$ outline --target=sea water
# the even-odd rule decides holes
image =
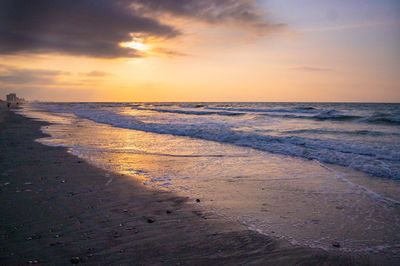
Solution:
[[[337,249],[331,244],[339,242],[342,250],[365,252],[380,252],[398,254],[400,243],[400,104],[298,103],[36,103],[24,107],[22,114],[54,123],[43,130],[51,136],[38,141],[45,144],[67,147],[71,152],[104,169],[131,175],[153,189],[166,189],[191,198],[201,198],[204,208],[246,225],[251,229],[264,234],[286,239],[295,244],[328,249]]]

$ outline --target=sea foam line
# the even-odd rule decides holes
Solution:
[[[400,205],[400,201],[382,195],[364,186],[356,184],[349,180],[344,173],[339,172],[331,168],[325,164],[320,162],[316,160],[313,160],[322,167],[333,173],[335,178],[341,181],[345,182],[352,187],[353,187],[363,192],[363,193],[368,195],[376,200],[383,202],[390,205],[394,204],[396,205]]]

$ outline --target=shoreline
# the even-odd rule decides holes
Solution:
[[[0,159],[0,188],[1,194],[0,261],[5,264],[20,264],[29,262],[69,264],[71,257],[79,257],[81,261],[90,264],[167,264],[188,264],[192,265],[213,264],[262,264],[291,265],[295,264],[308,265],[322,264],[327,265],[367,265],[371,263],[364,256],[331,252],[308,248],[294,247],[250,230],[241,225],[225,220],[213,214],[204,212],[197,206],[201,204],[169,192],[150,190],[130,177],[104,171],[93,166],[68,153],[65,148],[45,146],[33,140],[45,136],[39,129],[47,123],[35,121],[9,111],[0,111],[0,146],[2,151]]]

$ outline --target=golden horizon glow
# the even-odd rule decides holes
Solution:
[[[105,48],[111,50],[111,55],[102,57],[90,52],[83,54],[50,52],[24,53],[0,55],[0,94],[4,95],[14,91],[22,97],[33,100],[64,101],[187,101],[197,102],[206,101],[329,102],[400,102],[400,51],[400,33],[397,20],[386,16],[366,23],[364,17],[358,14],[359,6],[352,3],[343,4],[349,11],[337,20],[326,19],[324,23],[316,22],[312,19],[328,7],[334,9],[338,5],[333,3],[316,3],[305,10],[301,9],[301,0],[295,3],[287,0],[272,0],[267,2],[260,1],[260,6],[267,10],[272,6],[281,21],[288,21],[288,30],[258,35],[242,25],[231,27],[210,22],[193,21],[184,17],[174,18],[160,16],[156,17],[180,31],[178,35],[160,35],[148,33],[130,34],[131,40],[115,44],[132,50],[132,58],[123,57],[127,49],[115,49],[114,44]],[[388,10],[394,10],[390,4],[372,3]],[[292,18],[294,9],[297,13],[297,20]],[[374,14],[374,7],[367,7]]]

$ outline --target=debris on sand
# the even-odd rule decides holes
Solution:
[[[26,238],[26,240],[34,240],[41,239],[41,235],[37,234],[34,234]]]
[[[113,237],[116,238],[118,238],[122,236],[117,232],[113,232]]]
[[[72,264],[76,264],[80,263],[81,259],[78,257],[72,257],[70,260],[70,261]]]

